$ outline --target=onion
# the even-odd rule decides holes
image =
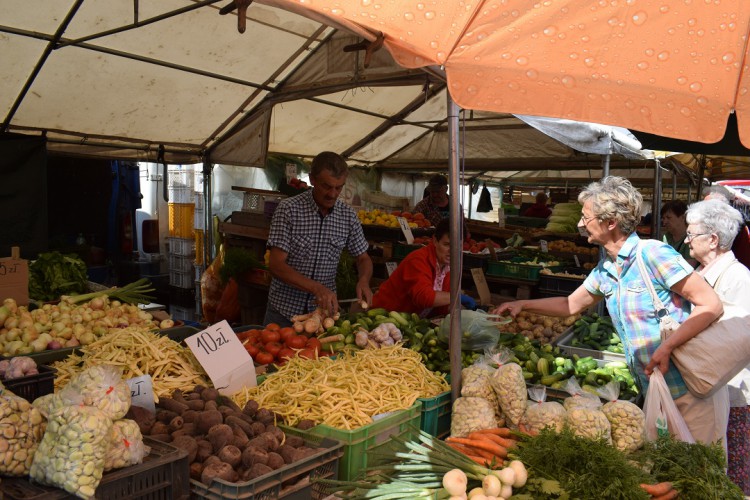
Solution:
[[[46,349],[54,350],[59,349],[63,347],[63,344],[61,343],[57,340],[52,340],[47,344]]]
[[[446,491],[452,496],[466,496],[466,488],[468,483],[468,479],[465,473],[459,469],[452,469],[443,476],[442,484]]]

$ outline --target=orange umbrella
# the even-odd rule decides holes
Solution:
[[[434,65],[444,66],[452,98],[463,108],[561,118],[622,126],[664,136],[709,143],[722,139],[730,112],[737,112],[740,138],[745,146],[750,147],[750,120],[743,114],[749,110],[747,47],[750,4],[747,0],[389,0],[259,0],[349,28],[373,41],[382,32],[387,49],[401,65],[412,68]]]

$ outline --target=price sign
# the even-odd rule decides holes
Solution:
[[[574,256],[575,266],[577,267],[581,267],[579,258],[576,253]]]
[[[412,245],[414,241],[414,237],[410,227],[409,228],[408,222],[405,218],[401,217],[397,217],[397,219],[404,235],[407,243]]]
[[[398,263],[396,262],[390,261],[385,263],[389,278],[396,269],[398,265]]]
[[[548,253],[548,242],[545,240],[540,240],[540,248],[542,253]]]
[[[131,404],[134,406],[138,406],[149,410],[151,413],[155,413],[155,401],[151,376],[149,374],[125,380],[131,389]]]
[[[485,277],[484,272],[482,268],[472,268],[471,272],[480,300],[480,304],[485,305],[491,305],[491,295]]]
[[[489,251],[490,258],[492,261],[496,261],[497,257],[495,247],[493,242],[490,238],[486,238],[486,248],[490,250]]]
[[[231,396],[244,387],[251,387],[256,385],[256,374],[253,360],[230,327],[226,319],[184,340],[221,394]]]
[[[298,173],[296,164],[292,163],[286,163],[285,168],[285,170],[287,181],[297,177]]]

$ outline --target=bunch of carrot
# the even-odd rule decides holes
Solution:
[[[508,455],[508,451],[516,447],[517,443],[511,430],[507,428],[491,428],[473,432],[465,437],[449,437],[445,440],[447,445],[463,454],[478,464],[494,469],[502,468],[504,461]]]
[[[650,495],[652,500],[672,500],[677,498],[679,493],[673,486],[672,482],[663,482],[656,484],[640,484],[640,487]]]

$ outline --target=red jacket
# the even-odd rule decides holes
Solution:
[[[750,233],[746,225],[744,223],[740,229],[738,234],[735,239],[731,248],[738,260],[747,267],[750,268]]]
[[[379,288],[373,298],[373,307],[381,307],[391,311],[422,313],[425,309],[432,309],[436,293],[433,287],[437,271],[437,258],[434,244],[432,242],[425,247],[414,251],[407,255],[388,279]],[[431,310],[428,316],[446,315],[449,311],[449,306],[442,306]],[[450,273],[447,273],[442,286],[442,291],[450,292]]]
[[[543,205],[535,203],[530,206],[523,212],[522,216],[528,217],[547,218],[551,215],[552,211],[546,204]]]

